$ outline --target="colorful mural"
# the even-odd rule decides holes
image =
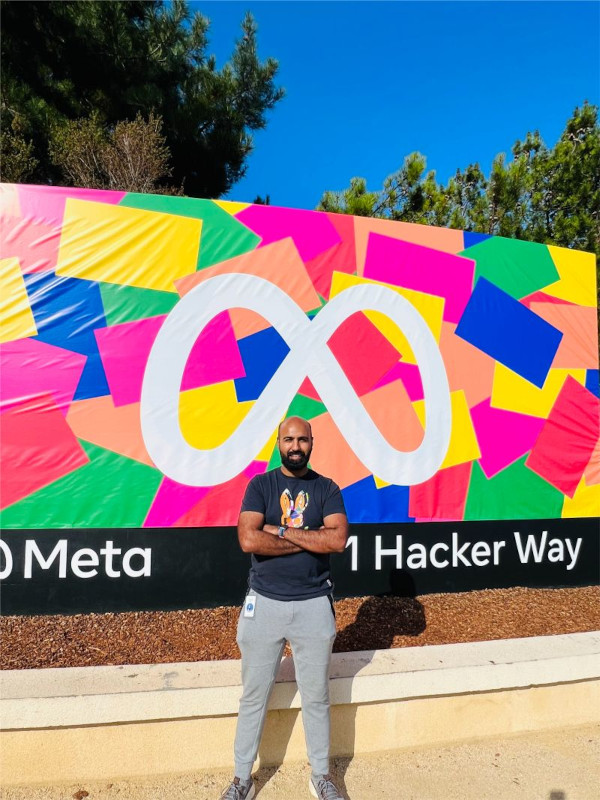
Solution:
[[[2,186],[0,274],[0,340],[1,524],[3,528],[126,528],[234,526],[245,487],[252,476],[279,464],[275,429],[282,416],[296,413],[311,420],[316,443],[310,465],[341,485],[351,521],[360,523],[552,518],[600,516],[600,416],[595,261],[594,255],[551,246],[420,225],[242,203],[52,187]]]

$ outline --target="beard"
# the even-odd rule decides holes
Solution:
[[[280,449],[281,462],[285,468],[292,472],[300,471],[304,469],[308,464],[312,450],[307,453],[304,453],[300,451],[295,451],[286,455]],[[289,458],[293,455],[294,456],[298,455],[300,458]]]

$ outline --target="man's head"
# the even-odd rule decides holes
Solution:
[[[308,421],[300,417],[291,417],[284,420],[279,426],[278,443],[283,469],[292,475],[303,476],[306,472],[313,445],[312,430]]]

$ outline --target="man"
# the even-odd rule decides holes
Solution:
[[[301,697],[303,721],[308,755],[312,770],[309,786],[312,795],[323,800],[343,800],[329,774],[329,667],[335,630],[329,559],[330,553],[344,552],[348,534],[348,523],[339,486],[308,468],[313,442],[310,424],[302,418],[290,417],[279,425],[278,442],[282,466],[252,479],[247,488],[238,523],[238,538],[242,550],[252,554],[248,593],[238,624],[237,641],[241,652],[243,692],[240,704],[234,750],[235,778],[220,800],[250,800],[255,793],[251,772],[258,750],[270,694],[277,674],[286,640],[290,642],[294,657],[296,677]]]

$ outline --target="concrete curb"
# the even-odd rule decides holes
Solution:
[[[236,715],[241,690],[240,661],[226,661],[146,665],[4,671],[0,673],[0,723],[3,730],[25,730]],[[546,686],[600,679],[600,631],[567,635],[334,654],[331,672],[331,705],[351,705]],[[295,683],[292,658],[283,660],[269,707],[270,711],[300,708],[300,700]]]

